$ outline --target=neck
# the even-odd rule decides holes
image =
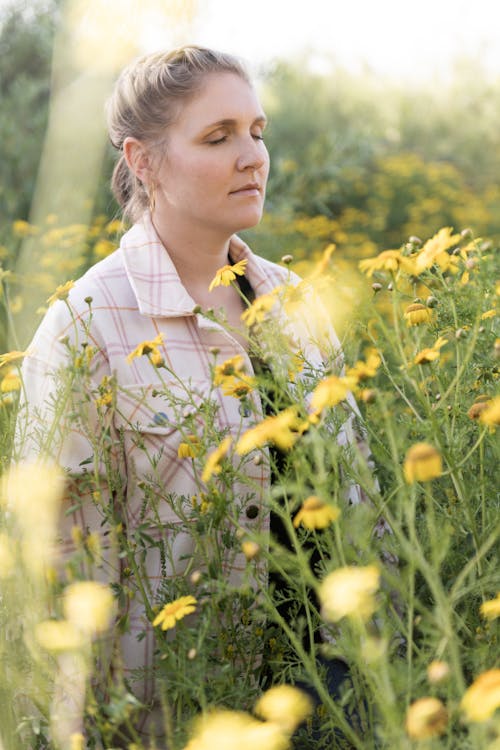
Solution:
[[[183,231],[178,222],[168,223],[155,213],[152,218],[155,229],[174,264],[181,280],[185,285],[194,284],[204,284],[208,285],[215,275],[218,269],[228,263],[229,237],[215,231],[211,232],[207,230],[206,226],[199,230],[191,224],[188,232]]]

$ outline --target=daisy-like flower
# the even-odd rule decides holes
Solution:
[[[255,386],[255,378],[242,372],[242,375],[228,377],[221,384],[223,395],[232,396],[240,399],[246,396]]]
[[[293,522],[294,527],[298,527],[301,523],[308,529],[323,529],[339,518],[340,513],[340,509],[326,503],[316,496],[309,496],[303,503],[301,508],[295,516]]]
[[[500,616],[500,592],[498,592],[496,598],[485,602],[481,605],[480,610],[481,615],[485,618],[489,620],[495,619]]]
[[[246,266],[248,262],[247,259],[243,259],[232,265],[227,264],[218,269],[214,278],[209,285],[209,291],[218,286],[228,286],[235,280],[237,275],[243,276],[245,273]]]
[[[110,588],[104,584],[94,581],[81,581],[69,585],[64,591],[63,606],[66,619],[84,633],[91,634],[99,634],[107,631],[111,623],[114,612],[114,601],[113,594]]]
[[[491,397],[485,394],[481,394],[475,398],[474,402],[469,409],[467,413],[470,419],[474,420],[478,420],[483,411],[488,408],[488,407],[491,402]]]
[[[356,384],[356,379],[332,375],[319,382],[311,396],[311,406],[314,414],[319,415],[326,407],[333,407],[337,405],[346,398],[352,387]]]
[[[272,292],[257,297],[254,301],[241,315],[241,319],[249,328],[263,321],[276,303],[277,295],[273,290]]]
[[[46,301],[49,305],[51,305],[58,300],[65,300],[68,298],[70,290],[75,286],[74,281],[70,280],[61,285],[57,286],[55,291]]]
[[[441,735],[445,732],[448,722],[448,714],[444,705],[439,699],[432,697],[425,697],[416,701],[409,706],[406,716],[406,730],[409,737],[416,740],[425,739]]]
[[[420,365],[427,364],[437,360],[440,356],[440,349],[447,343],[447,339],[443,337],[439,337],[435,343],[432,347],[422,349],[421,351],[417,353],[414,359],[414,364]]]
[[[497,314],[497,310],[494,308],[492,308],[485,312],[481,315],[481,319],[483,320],[495,317]]]
[[[500,425],[500,396],[495,396],[489,403],[486,409],[483,410],[479,416],[479,421],[493,429]]]
[[[285,733],[291,735],[300,724],[312,714],[314,706],[311,697],[303,691],[291,685],[282,684],[272,687],[263,694],[257,702],[254,709],[256,715],[266,721],[279,725]]]
[[[443,271],[452,270],[456,270],[459,261],[458,257],[449,254],[447,250],[460,242],[461,238],[460,234],[453,235],[451,227],[446,227],[441,229],[431,238],[425,243],[422,249],[413,262],[412,274],[417,275],[430,268],[437,263]]]
[[[372,348],[367,351],[366,361],[359,360],[353,367],[348,369],[346,374],[348,378],[353,378],[357,382],[365,380],[369,378],[374,377],[382,361],[379,353],[376,349]]]
[[[430,322],[432,318],[432,314],[431,310],[421,303],[413,303],[406,308],[404,312],[404,317],[407,322],[408,326],[413,326]]]
[[[375,271],[383,271],[396,272],[401,268],[409,270],[409,259],[402,255],[400,250],[388,250],[381,252],[377,257],[365,259],[359,262],[358,266],[361,271],[366,274],[368,278],[372,277]]]
[[[194,735],[184,748],[184,750],[234,750],[254,750],[258,747],[262,750],[287,750],[290,746],[289,737],[283,733],[281,726],[272,722],[263,722],[246,713],[222,709],[213,711],[202,716],[195,725]]]
[[[380,575],[378,568],[374,565],[364,567],[347,566],[334,571],[326,576],[319,585],[318,595],[321,605],[321,612],[324,619],[330,622],[336,622],[345,617],[356,619],[366,620],[372,615],[376,608],[375,595],[379,587]]]
[[[160,625],[162,630],[174,628],[177,622],[196,610],[197,600],[192,596],[183,596],[163,606],[163,607],[153,621],[153,627]]]
[[[21,380],[16,370],[14,369],[9,369],[3,378],[0,384],[0,392],[4,393],[8,393],[20,390],[21,386]]]
[[[57,621],[55,620],[47,620],[37,624],[35,628],[35,637],[38,643],[47,651],[59,653],[67,651],[71,651],[78,650],[86,644],[86,640],[83,636],[82,631],[73,623],[66,620]]]
[[[164,341],[164,336],[161,332],[155,339],[143,341],[131,352],[127,356],[127,362],[130,364],[134,358],[138,358],[147,355],[150,359],[153,365],[158,366],[164,362],[163,357],[159,349],[162,345]]]
[[[294,407],[291,407],[274,416],[268,417],[260,423],[243,434],[236,446],[236,452],[240,455],[244,455],[255,449],[263,446],[268,443],[272,443],[282,450],[289,450],[294,444],[305,427],[304,423],[300,420]]]
[[[492,717],[495,712],[500,706],[500,669],[493,669],[485,672],[480,675],[465,692],[461,702],[461,707],[469,721],[476,722],[480,722],[485,721]]]
[[[228,453],[232,440],[231,436],[226,436],[219,445],[208,457],[203,470],[201,478],[203,482],[208,482],[213,475],[221,473],[221,466],[220,464],[222,460]]]
[[[200,441],[197,435],[187,435],[186,441],[180,442],[178,449],[178,458],[195,458],[198,454],[200,446]]]
[[[7,364],[17,363],[21,362],[23,358],[29,355],[30,351],[28,350],[22,351],[14,350],[0,355],[0,368]]]
[[[235,355],[235,356],[226,360],[222,363],[214,368],[214,385],[220,385],[227,378],[231,376],[239,375],[245,371],[245,361],[243,355]]]
[[[422,441],[412,446],[408,451],[405,458],[403,469],[406,482],[410,484],[416,482],[422,482],[429,481],[442,475],[442,459],[440,453],[431,445]]]

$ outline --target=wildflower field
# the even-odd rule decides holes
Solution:
[[[261,73],[260,89],[269,124],[265,135],[272,162],[264,221],[243,236],[255,252],[288,268],[289,282],[246,303],[241,325],[257,368],[251,373],[240,356],[226,360],[213,348],[208,381],[181,381],[168,367],[169,340],[161,335],[139,343],[124,356],[123,368],[140,367],[152,389],[127,389],[99,371],[99,352],[90,336],[94,300],[59,343],[59,357],[41,414],[27,413],[23,365],[37,320],[56,305],[71,317],[70,297],[76,278],[115,250],[124,231],[108,188],[113,159],[99,130],[100,95],[112,81],[97,79],[93,108],[82,106],[78,84],[90,80],[74,56],[52,56],[63,5],[57,0],[0,16],[1,163],[0,200],[0,750],[299,750],[500,750],[500,501],[498,485],[500,404],[499,259],[500,80],[486,80],[477,64],[463,65],[440,91],[392,86],[367,73],[357,76],[338,69],[319,76],[303,61],[277,63]],[[169,459],[194,476],[197,490],[187,497],[165,487],[162,477]],[[84,436],[89,452],[70,471],[63,448],[74,434]],[[220,269],[210,286],[237,284],[246,275],[244,262]],[[75,89],[62,118],[49,113],[52,95]],[[198,309],[195,314],[203,325],[227,325],[218,311]],[[134,477],[125,477],[122,458],[133,449],[140,456]],[[237,415],[236,436],[221,428],[221,407]],[[109,23],[96,59],[113,49]],[[300,345],[292,329],[315,343],[322,357]],[[127,480],[138,499],[131,524]],[[262,505],[255,503],[263,483],[266,487]],[[78,34],[65,39],[77,51]],[[180,12],[193,4],[172,3]]]
[[[6,348],[0,357],[2,468],[0,548],[0,657],[2,662],[0,736],[2,750],[33,748],[251,748],[414,748],[492,749],[500,747],[500,673],[498,633],[500,614],[498,427],[500,421],[498,305],[500,272],[493,242],[445,227],[425,242],[413,236],[399,247],[362,259],[347,286],[345,266],[332,245],[318,246],[317,259],[295,264],[304,277],[298,286],[286,284],[252,302],[242,317],[252,349],[266,365],[249,374],[238,357],[222,362],[214,349],[211,382],[202,390],[177,380],[167,365],[168,340],[144,341],[128,355],[129,364],[140,361],[150,368],[161,412],[151,407],[149,394],[126,392],[110,377],[95,381],[96,355],[83,320],[62,343],[67,364],[57,375],[57,389],[43,415],[43,429],[26,420],[21,365],[26,351]],[[49,462],[23,463],[24,442],[46,457],[74,429],[84,431],[93,448],[77,475]],[[128,531],[124,483],[116,458],[129,441],[143,452],[140,481],[141,522]],[[150,657],[161,705],[153,713],[139,690],[148,676],[140,667],[131,670],[117,658],[116,643],[138,646],[153,632],[154,649]],[[177,496],[160,484],[158,468],[165,446],[191,465],[200,490],[192,497]],[[321,363],[299,348],[280,321],[283,312],[294,324],[306,326],[325,352]],[[16,222],[12,236],[36,234],[47,258],[49,242],[62,242],[77,229],[54,229],[50,220],[44,228]],[[87,249],[97,255],[111,251],[118,226],[100,220],[86,234]],[[219,395],[238,403],[242,421],[237,441],[218,427]],[[349,665],[349,675],[334,696],[327,689],[329,663],[338,658]],[[266,466],[273,479],[261,510],[252,504],[258,474]],[[2,273],[3,316],[15,319],[10,275]],[[47,305],[67,305],[72,281],[46,291]],[[242,263],[220,269],[212,285],[232,283],[246,271]],[[328,334],[332,316],[341,332],[344,363]],[[156,738],[145,739],[138,729],[147,714],[154,718]],[[269,512],[280,521],[281,533],[270,537],[266,522]],[[152,585],[150,561],[160,561],[161,581]],[[182,565],[173,571],[180,544],[186,551]],[[203,316],[221,323],[215,311],[198,311]]]

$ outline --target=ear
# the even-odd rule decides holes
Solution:
[[[133,137],[125,137],[123,144],[123,151],[125,159],[129,168],[136,177],[146,186],[151,182],[153,174],[150,151],[146,148],[143,142]]]

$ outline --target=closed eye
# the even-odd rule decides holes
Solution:
[[[222,143],[226,141],[227,140],[227,136],[225,135],[220,138],[215,140],[208,141],[208,144],[211,145],[217,145]]]

